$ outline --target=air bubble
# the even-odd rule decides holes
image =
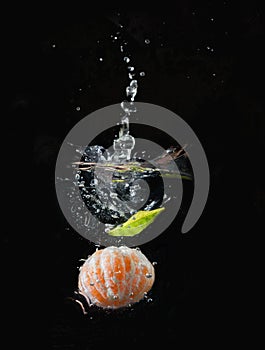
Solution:
[[[147,278],[151,278],[152,276],[152,274],[151,273],[147,273],[146,276]]]
[[[145,39],[145,44],[150,44],[150,40],[149,39]]]
[[[94,186],[98,184],[98,180],[96,179],[92,179],[90,183],[91,186]]]
[[[131,62],[129,61],[131,60],[127,57],[124,57],[124,61],[127,63]]]
[[[78,111],[80,111],[81,107],[80,109],[80,106],[77,106],[76,109]]]
[[[143,72],[140,72],[140,76],[143,76],[141,77],[145,76],[145,72],[141,71]]]

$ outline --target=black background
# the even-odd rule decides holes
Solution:
[[[17,254],[16,277],[12,274],[11,290],[15,291],[15,309],[21,305],[26,310],[18,314],[23,322],[14,316],[11,329],[15,332],[26,324],[26,330],[21,337],[36,348],[55,349],[95,349],[112,344],[116,346],[153,346],[160,342],[165,346],[194,343],[199,344],[219,344],[235,333],[235,326],[246,311],[248,298],[241,303],[241,295],[249,283],[246,276],[252,248],[243,244],[256,236],[260,229],[264,204],[263,178],[260,161],[264,146],[263,71],[263,56],[262,51],[264,16],[257,1],[235,3],[228,1],[200,2],[178,0],[174,6],[154,9],[149,7],[135,10],[133,4],[109,10],[86,8],[64,14],[53,9],[16,9],[5,28],[8,40],[7,71],[8,136],[8,143],[13,180],[9,187],[15,190],[11,200],[16,209],[11,215],[11,228],[3,232],[3,247],[10,247],[9,262],[11,254]],[[67,133],[77,122],[91,112],[124,99],[128,77],[119,47],[110,36],[118,32],[118,22],[124,24],[124,32],[132,62],[138,72],[144,71],[147,76],[139,78],[139,91],[135,101],[152,103],[170,109],[187,121],[199,138],[208,158],[211,176],[211,184],[208,202],[200,219],[189,233],[180,235],[181,223],[177,220],[159,237],[140,248],[151,261],[156,261],[156,281],[150,295],[153,301],[149,303],[144,301],[134,306],[132,310],[104,311],[92,307],[87,316],[83,316],[79,305],[70,299],[76,291],[79,261],[95,250],[95,246],[82,238],[69,227],[58,206],[54,184],[54,168],[59,147]],[[28,142],[33,146],[33,154],[26,151]],[[13,216],[23,212],[20,222]],[[149,46],[144,43],[145,37],[150,39]],[[17,283],[21,279],[19,292]],[[32,316],[26,316],[33,309]]]

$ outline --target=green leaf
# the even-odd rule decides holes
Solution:
[[[152,223],[155,219],[165,208],[163,207],[161,208],[156,209],[149,211],[140,211],[135,214],[130,218],[123,224],[116,227],[108,232],[109,235],[114,236],[134,236],[140,233],[141,232]]]

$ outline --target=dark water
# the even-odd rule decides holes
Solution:
[[[130,310],[106,311],[91,307],[87,316],[83,316],[79,305],[72,300],[77,283],[79,260],[94,252],[95,247],[68,227],[57,203],[54,184],[54,170],[57,153],[66,134],[82,117],[99,108],[122,101],[127,79],[118,48],[106,37],[116,31],[117,15],[115,11],[89,12],[85,18],[73,15],[68,17],[37,13],[26,20],[25,16],[13,16],[7,31],[9,36],[8,62],[9,122],[8,137],[13,140],[15,160],[24,162],[15,173],[16,184],[27,192],[16,208],[16,213],[25,212],[18,228],[12,213],[11,228],[3,233],[3,248],[7,247],[11,236],[10,253],[5,261],[9,272],[10,257],[16,256],[16,289],[12,278],[11,289],[15,291],[14,306],[24,310],[12,313],[11,338],[17,338],[28,347],[31,342],[34,349],[93,349],[104,348],[110,344],[123,347],[147,345],[153,347],[158,343],[176,347],[180,344],[211,344],[213,348],[235,334],[234,326],[244,311],[240,299],[245,289],[237,282],[243,274],[244,285],[248,285],[245,265],[251,254],[250,244],[243,249],[243,243],[260,230],[264,208],[263,175],[258,166],[264,143],[262,132],[264,125],[262,100],[260,92],[263,85],[261,70],[263,60],[261,52],[263,33],[261,27],[264,22],[257,1],[247,2],[238,6],[223,2],[201,5],[191,1],[180,1],[173,10],[135,12],[134,17],[122,10],[124,21],[129,28],[126,33],[134,60],[134,65],[146,73],[139,83],[138,100],[163,106],[177,113],[192,127],[204,147],[209,163],[211,175],[211,187],[205,211],[196,225],[189,233],[181,236],[180,229],[186,210],[185,205],[168,231],[140,248],[151,261],[156,261],[156,281],[150,294],[151,302],[142,301]],[[23,149],[27,142],[34,143],[33,176],[28,176],[28,165],[32,160]],[[167,140],[157,131],[156,137],[163,145]],[[143,43],[145,38],[151,38],[148,48]],[[97,58],[103,56],[104,60],[100,63]],[[34,196],[29,200],[29,189]],[[155,137],[147,132],[146,137]],[[24,173],[27,180],[21,180]]]

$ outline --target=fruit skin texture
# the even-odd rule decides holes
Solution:
[[[78,282],[79,291],[89,299],[90,303],[103,308],[117,308],[124,307],[137,302],[144,298],[145,294],[151,289],[155,279],[155,274],[154,267],[146,257],[140,250],[123,246],[117,247],[111,246],[96,251],[85,261],[80,270]]]

